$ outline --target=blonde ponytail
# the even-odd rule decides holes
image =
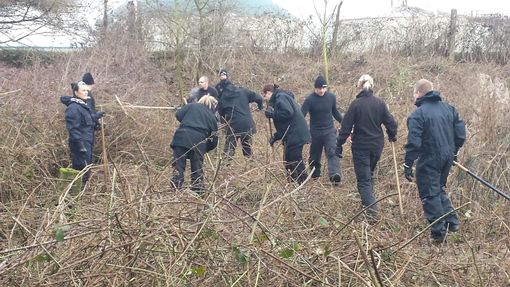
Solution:
[[[365,90],[369,90],[373,89],[374,82],[372,77],[370,75],[366,74],[360,77],[357,84],[358,88]]]

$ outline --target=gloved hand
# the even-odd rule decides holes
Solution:
[[[265,111],[265,116],[268,118],[273,118],[274,116],[274,111],[273,107],[268,107]]]
[[[455,162],[458,162],[458,153],[456,153],[453,158],[454,163]]]
[[[79,152],[82,153],[86,153],[87,151],[87,150],[83,144],[84,143],[80,143],[79,146]]]
[[[412,166],[409,166],[404,163],[403,165],[405,178],[410,182],[414,181],[413,180],[414,175],[413,174]]]
[[[335,154],[340,158],[343,158],[343,149],[342,145],[337,145],[335,150]]]
[[[97,114],[97,119],[99,119],[106,115],[106,112],[99,112],[95,113]]]
[[[271,146],[275,145],[274,144],[277,140],[274,136],[274,135],[272,136],[271,137],[268,141],[269,145]]]
[[[392,142],[396,142],[397,140],[397,138],[395,137],[389,137],[389,141]]]

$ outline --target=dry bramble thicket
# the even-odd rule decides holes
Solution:
[[[173,110],[134,108],[128,104],[159,107],[178,106],[180,101],[173,56],[153,55],[136,46],[124,45],[117,40],[100,42],[96,47],[56,56],[50,62],[31,57],[29,65],[14,66],[0,63],[0,282],[1,286],[510,286],[510,204],[454,167],[450,176],[448,191],[461,219],[461,233],[448,235],[448,244],[435,245],[430,242],[415,185],[400,179],[404,212],[400,214],[391,146],[386,146],[376,174],[376,194],[380,201],[382,218],[377,224],[368,224],[361,212],[349,147],[344,150],[343,181],[339,187],[332,187],[325,178],[298,186],[285,180],[281,146],[268,147],[269,125],[262,112],[254,112],[258,132],[254,138],[255,157],[246,160],[238,152],[233,163],[226,166],[221,160],[220,147],[209,154],[205,169],[208,190],[205,197],[197,197],[188,190],[175,191],[170,188],[170,140],[177,125]],[[406,138],[406,116],[413,110],[412,83],[419,78],[431,79],[447,100],[458,108],[468,127],[468,138],[459,158],[465,165],[506,192],[510,190],[509,156],[510,144],[510,66],[485,62],[449,61],[440,56],[405,56],[374,51],[363,54],[338,53],[330,59],[330,85],[343,112],[356,94],[354,85],[360,74],[369,73],[375,78],[377,94],[385,99],[398,122],[397,162],[402,163]],[[67,138],[59,96],[70,94],[70,82],[80,78],[84,71],[92,71],[97,81],[94,93],[99,109],[106,111],[103,141],[99,132],[96,146],[97,164],[91,167],[92,177],[77,201],[71,196],[67,183],[59,179],[58,168],[69,165]],[[322,68],[316,55],[297,51],[284,53],[246,49],[229,55],[225,64],[230,69],[232,82],[259,92],[266,83],[277,81],[280,86],[294,91],[300,103],[312,89],[313,81]],[[186,89],[190,90],[196,77],[185,57],[182,72]],[[204,68],[203,73],[215,78],[214,68]]]

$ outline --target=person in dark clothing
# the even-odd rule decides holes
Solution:
[[[101,126],[99,120],[106,114],[103,112],[97,112],[96,109],[95,99],[94,98],[91,91],[93,89],[95,82],[93,77],[89,71],[82,76],[82,82],[84,82],[88,87],[88,97],[86,101],[87,104],[90,108],[91,114],[92,114],[94,118],[95,126],[94,125],[95,130],[99,130]]]
[[[459,150],[463,146],[466,136],[466,130],[464,122],[460,119],[458,113],[454,107],[442,101],[440,93],[433,90],[433,85],[429,80],[421,79],[415,84],[414,93],[416,110],[410,114],[407,120],[408,134],[405,157],[404,170],[406,179],[412,181],[413,176],[412,167],[415,160],[417,160],[416,169],[416,181],[425,216],[430,224],[445,214],[453,210],[451,202],[445,191],[448,174]],[[431,238],[437,242],[444,242],[447,231],[459,231],[459,221],[456,213],[452,213],[431,227]]]
[[[292,92],[279,89],[277,85],[272,84],[264,85],[263,92],[264,98],[269,101],[269,106],[264,113],[266,117],[273,120],[276,130],[269,140],[271,147],[276,141],[281,140],[284,146],[284,156],[285,168],[292,179],[300,183],[304,182],[307,177],[302,157],[303,146],[310,142],[311,138],[308,126],[299,106],[295,100]]]
[[[350,135],[352,139],[352,148],[351,148],[357,184],[357,188],[361,198],[362,207],[372,206],[366,211],[369,216],[376,217],[378,213],[378,205],[371,205],[376,202],[373,192],[374,190],[373,174],[382,152],[384,144],[384,136],[381,124],[385,126],[389,141],[395,142],[397,134],[397,124],[383,100],[373,94],[373,79],[368,75],[362,75],[358,81],[358,87],[360,91],[356,98],[350,105],[343,119],[337,140],[337,154],[342,155],[342,146]]]
[[[314,93],[307,96],[301,108],[304,118],[310,112],[310,119],[311,143],[309,155],[309,168],[315,168],[311,178],[318,178],[321,174],[321,160],[323,148],[326,154],[328,165],[328,172],[330,181],[336,185],[340,183],[341,179],[341,172],[340,159],[335,152],[336,134],[336,130],[333,123],[333,118],[342,123],[342,117],[337,108],[336,101],[336,97],[333,93],[327,92],[327,84],[323,76],[319,75],[315,81],[314,85],[315,89]]]
[[[229,75],[228,71],[225,69],[221,69],[219,73],[220,82],[216,84],[215,88],[218,93],[218,99],[220,99],[222,95],[224,88],[230,84],[232,84],[230,80],[228,79]]]
[[[237,143],[237,139],[240,139],[244,156],[248,157],[252,155],[251,142],[252,136],[256,131],[255,123],[252,116],[249,104],[254,102],[258,104],[258,109],[262,111],[263,105],[263,100],[261,96],[252,91],[242,87],[237,87],[231,83],[228,83],[224,88],[218,104],[218,112],[222,119],[226,124],[226,135],[224,151],[228,159],[232,158],[234,156]]]
[[[209,81],[208,77],[204,76],[201,76],[198,83],[199,84],[198,88],[193,89],[191,95],[188,97],[187,102],[190,103],[194,102],[198,102],[202,96],[208,95],[213,96],[217,101],[218,99],[218,93],[214,87],[209,86]]]
[[[71,83],[73,96],[61,96],[60,101],[67,106],[65,113],[66,127],[69,135],[68,142],[72,163],[72,168],[76,170],[82,170],[88,165],[92,163],[92,151],[94,143],[94,125],[95,127],[94,117],[90,107],[85,101],[87,100],[88,86],[83,82]],[[86,172],[82,178],[83,183],[89,180],[90,172]]]
[[[175,132],[171,143],[171,147],[173,151],[173,160],[172,165],[174,168],[174,175],[171,180],[174,187],[181,188],[184,183],[184,175],[186,164],[186,160],[189,159],[191,167],[191,189],[200,193],[204,190],[203,179],[203,160],[206,153],[216,148],[218,142],[218,138],[216,134],[217,128],[217,123],[214,114],[215,107],[217,102],[215,98],[211,96],[204,96],[196,103],[191,103],[184,106],[176,112],[175,116],[181,124]]]

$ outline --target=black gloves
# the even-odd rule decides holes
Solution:
[[[95,113],[97,114],[97,119],[99,119],[106,115],[106,112],[99,112]]]
[[[412,166],[413,165],[409,166],[404,163],[403,165],[405,178],[410,182],[412,182],[414,177],[412,169]]]
[[[396,142],[397,140],[397,138],[395,137],[389,137],[389,141],[392,142]]]
[[[273,118],[274,116],[274,111],[273,107],[268,107],[265,111],[265,116],[268,118]]]
[[[79,145],[79,152],[82,153],[86,153],[87,151],[87,150],[84,145],[84,144],[80,142]]]
[[[274,144],[277,140],[274,135],[272,136],[271,137],[268,142],[270,146],[273,146]]]
[[[342,145],[337,145],[335,150],[335,154],[340,158],[343,158],[343,149]]]

